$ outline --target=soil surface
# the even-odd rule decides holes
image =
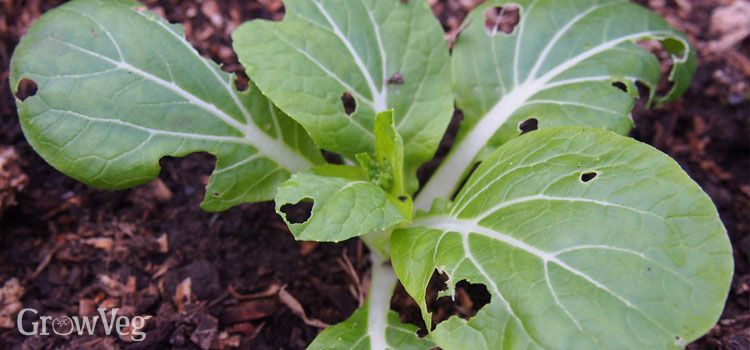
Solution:
[[[315,337],[323,323],[332,324],[345,320],[361,302],[361,286],[367,284],[369,262],[366,248],[356,239],[339,244],[296,243],[269,203],[243,205],[215,215],[199,209],[204,187],[215,160],[208,154],[195,154],[182,159],[164,159],[160,179],[140,188],[117,192],[92,189],[57,172],[36,155],[23,138],[8,85],[8,68],[11,52],[30,23],[62,0],[0,0],[0,281],[0,349],[302,349]],[[690,90],[680,100],[650,111],[638,106],[633,114],[637,126],[631,135],[670,154],[707,191],[718,207],[734,246],[736,272],[727,305],[718,325],[688,349],[750,349],[750,59],[750,42],[743,10],[749,3],[743,0],[639,0],[690,36],[699,53],[699,67]],[[222,63],[226,72],[242,71],[231,49],[230,32],[242,22],[256,18],[281,20],[284,7],[279,0],[242,1],[238,0],[145,0],[146,5],[172,22],[184,23],[187,36],[203,55]],[[146,328],[146,341],[140,342],[98,334],[94,336],[22,336],[15,327],[15,314],[21,307],[38,309],[41,315],[57,316],[87,314],[99,307],[119,307],[121,316],[153,315]],[[453,314],[470,315],[487,300],[485,288],[462,283],[455,303],[446,298],[432,304],[439,320]],[[429,0],[447,32],[456,32],[466,12],[479,2],[475,0]],[[415,304],[400,287],[392,306],[401,312],[403,321],[419,324],[420,317]],[[452,140],[447,135],[437,160]]]

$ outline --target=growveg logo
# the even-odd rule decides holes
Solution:
[[[146,321],[153,316],[135,316],[131,318],[117,314],[120,308],[113,308],[107,316],[107,309],[103,308],[97,308],[98,315],[92,317],[84,316],[62,316],[55,318],[51,316],[39,316],[38,320],[31,322],[31,326],[25,328],[23,323],[24,317],[27,313],[38,315],[38,310],[27,308],[19,312],[17,318],[17,327],[20,333],[26,336],[40,335],[41,336],[49,336],[53,334],[58,336],[79,335],[94,335],[96,329],[100,320],[105,334],[108,335],[116,334],[122,337],[129,337],[134,341],[139,342],[146,339],[146,333],[141,330],[146,326]]]

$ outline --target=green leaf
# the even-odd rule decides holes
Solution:
[[[484,159],[500,145],[521,134],[521,123],[536,118],[539,128],[573,125],[589,126],[608,129],[624,135],[634,126],[630,114],[634,99],[638,94],[635,82],[639,81],[651,88],[652,99],[660,76],[659,62],[653,54],[635,44],[638,40],[655,39],[662,41],[674,64],[669,79],[675,84],[667,96],[655,98],[657,103],[675,99],[688,87],[696,66],[695,53],[686,36],[673,28],[658,15],[636,4],[621,0],[527,1],[490,1],[472,11],[466,20],[469,25],[456,40],[452,57],[452,70],[456,103],[464,116],[452,150],[416,200],[416,208],[428,209],[436,197],[451,197],[473,164]],[[503,32],[489,33],[485,28],[485,11],[508,4],[517,4],[520,8],[520,22],[509,35]],[[622,82],[628,89],[627,94],[610,84]]]
[[[492,301],[467,322],[454,317],[438,325],[431,338],[443,349],[535,348],[544,349],[680,349],[709,330],[721,314],[731,281],[733,268],[731,245],[715,208],[708,196],[689,178],[674,160],[649,146],[600,128],[562,127],[534,131],[503,145],[477,168],[452,205],[440,213],[440,207],[418,219],[408,228],[394,230],[391,239],[392,262],[401,282],[422,308],[428,321],[424,291],[435,268],[449,275],[449,295],[459,280],[485,284]]]
[[[373,130],[377,113],[393,109],[395,122],[405,145],[405,172],[408,189],[412,194],[418,186],[415,174],[418,167],[432,157],[453,113],[453,99],[451,91],[449,54],[442,28],[433,15],[427,2],[420,0],[405,1],[393,0],[286,0],[285,17],[281,22],[254,20],[240,26],[233,34],[234,46],[240,60],[261,90],[283,110],[304,126],[321,148],[340,153],[350,158],[360,153],[374,151],[375,145]],[[348,116],[341,101],[343,93],[350,93],[357,102],[356,112]]]
[[[381,265],[374,259],[373,277],[369,296],[365,304],[354,312],[350,318],[343,322],[324,329],[306,349],[311,350],[333,349],[348,350],[384,350],[388,349],[399,350],[427,350],[433,348],[434,344],[427,339],[418,338],[416,326],[401,323],[397,314],[390,309],[390,302],[397,279],[391,267],[386,265]]]
[[[324,172],[316,170],[294,175],[279,187],[275,200],[277,213],[283,217],[296,240],[321,241],[330,241],[337,242],[365,234],[371,231],[386,229],[409,220],[411,205],[386,192],[382,188],[367,181],[362,173],[358,177],[351,177],[358,168],[347,166],[324,165]],[[282,209],[284,205],[313,200],[313,205],[310,217],[302,223],[294,223],[289,221]],[[347,177],[331,177],[336,173]]]
[[[411,199],[405,188],[403,172],[404,162],[404,148],[402,139],[395,128],[393,117],[393,111],[380,112],[376,117],[376,122],[374,130],[375,138],[375,148],[374,159],[366,153],[358,154],[357,159],[362,167],[367,173],[370,180],[384,188],[387,191],[395,196],[400,196]]]
[[[170,24],[134,1],[77,0],[67,3],[49,12],[33,25],[16,50],[12,59],[10,82],[15,93],[21,79],[30,79],[38,84],[38,92],[24,101],[16,100],[23,130],[29,142],[41,156],[57,169],[92,186],[109,189],[122,189],[145,183],[157,176],[160,170],[159,159],[165,156],[183,156],[195,152],[205,151],[217,156],[216,168],[210,179],[202,207],[216,212],[241,203],[273,199],[277,186],[294,172],[306,169],[322,160],[320,153],[301,127],[277,109],[253,85],[246,93],[236,90],[233,76],[224,72],[214,63],[201,57],[184,38],[182,26]]]

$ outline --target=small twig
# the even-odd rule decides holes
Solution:
[[[207,306],[209,309],[212,308],[223,301],[224,300],[229,296],[230,296],[230,292],[226,291],[222,293],[222,295],[210,302]]]
[[[457,28],[451,30],[445,34],[445,38],[448,43],[449,47],[449,48],[453,48],[455,42],[458,36],[458,35],[472,22],[468,20],[463,23]]]
[[[231,284],[227,287],[229,292],[235,299],[242,300],[247,300],[265,298],[278,294],[281,288],[278,284],[273,284],[264,291],[256,293],[248,294],[241,294],[236,291]]]
[[[357,293],[356,293],[360,307],[364,305],[365,299],[365,293],[362,287],[360,279],[356,270],[348,257],[347,250],[345,247],[341,258],[337,259],[337,263],[344,269],[353,281],[357,289]]]
[[[46,254],[40,263],[35,270],[29,277],[29,279],[34,279],[48,266],[56,252],[67,242],[63,241],[58,241],[48,254]]]
[[[320,328],[326,328],[330,325],[317,319],[312,319],[308,318],[301,304],[291,294],[286,291],[286,286],[282,286],[278,293],[279,300],[284,304],[296,315],[302,319],[304,323],[310,326]]]

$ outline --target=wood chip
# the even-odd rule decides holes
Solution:
[[[96,312],[97,304],[95,300],[93,299],[83,298],[79,300],[79,316],[83,317],[91,315],[95,313]]]
[[[120,282],[106,275],[99,275],[99,285],[109,296],[116,297],[122,296],[126,294],[130,291],[130,288],[126,286]]]
[[[20,300],[26,291],[21,285],[18,279],[14,277],[6,281],[2,288],[0,290],[0,328],[14,328],[16,324],[15,314],[23,308],[23,306]]]
[[[185,305],[190,303],[193,299],[191,290],[192,282],[190,277],[185,278],[176,288],[175,293],[175,303],[177,307],[178,312],[182,312]]]
[[[218,333],[218,321],[213,317],[207,314],[201,314],[195,330],[190,336],[190,340],[204,350],[208,350],[212,348],[212,345],[217,337]]]
[[[19,163],[19,157],[13,147],[0,147],[0,216],[1,218],[4,210],[16,204],[16,196],[26,188],[29,182],[29,177],[23,171]]]
[[[303,241],[302,243],[301,241],[300,251],[300,255],[302,256],[306,256],[310,254],[319,244],[319,242],[311,241]]]
[[[278,284],[274,284],[269,286],[266,290],[261,292],[248,294],[241,294],[236,291],[230,284],[228,287],[229,292],[235,299],[242,300],[247,300],[265,298],[270,297],[277,294],[281,288]]]
[[[114,241],[112,238],[104,237],[99,237],[97,238],[91,238],[82,240],[82,243],[93,246],[94,248],[101,249],[108,252],[112,251],[114,245]]]
[[[159,249],[158,247],[158,252],[164,254],[169,252],[169,250],[168,235],[165,233],[156,239],[156,242],[158,243]]]
[[[221,323],[231,324],[245,322],[265,318],[274,314],[278,310],[278,305],[275,299],[256,299],[258,300],[245,301],[237,305],[226,307],[220,316]]]

